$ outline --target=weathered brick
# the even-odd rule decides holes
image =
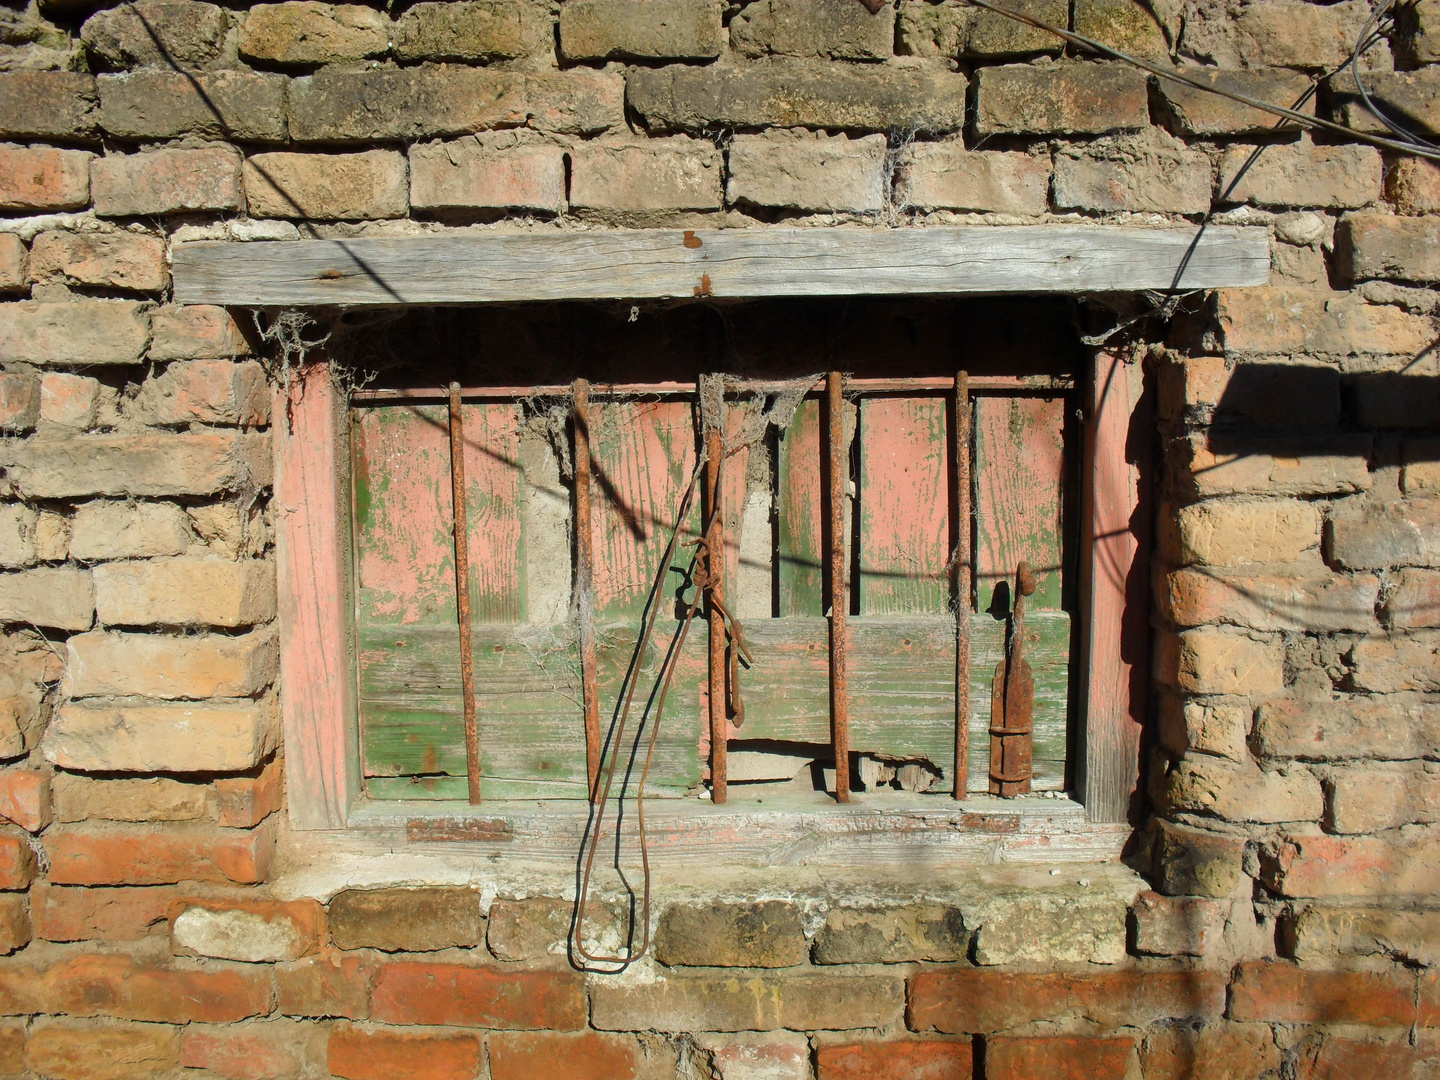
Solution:
[[[897,29],[896,52],[900,55],[955,60],[978,10],[957,0],[947,0],[939,4],[924,0],[900,0],[897,12]]]
[[[1058,52],[1063,46],[1063,40],[1047,32],[992,11],[975,11],[965,36],[962,51],[965,56],[984,57],[1017,56],[1040,52]],[[1021,0],[1014,9],[1037,19],[1062,28],[1068,28],[1069,16],[1068,5],[1062,0]]]
[[[1231,1020],[1300,1023],[1355,1023],[1379,1027],[1411,1025],[1416,1019],[1415,976],[1398,972],[1355,972],[1306,970],[1284,962],[1245,962],[1237,969],[1232,986],[1228,1014]]]
[[[275,748],[277,736],[274,702],[239,699],[234,701],[185,704],[64,704],[58,709],[41,745],[46,759],[65,769],[92,772],[108,771],[185,773],[238,772],[255,767]]]
[[[210,802],[208,785],[160,777],[97,779],[62,772],[55,774],[54,788],[57,818],[63,822],[94,820],[140,821],[177,821],[194,820],[207,816]]]
[[[1265,703],[1256,713],[1255,736],[1260,750],[1266,755],[1325,760],[1369,757],[1388,760],[1412,759],[1434,754],[1440,746],[1440,704],[1416,696],[1406,695],[1380,699],[1360,696],[1331,700],[1278,700]]]
[[[0,352],[7,360],[35,364],[98,364],[135,363],[142,357],[149,339],[148,315],[144,305],[136,301],[81,299],[68,302],[24,301],[0,305]]]
[[[48,372],[42,376],[40,384],[40,419],[47,424],[54,424],[69,428],[78,433],[92,427],[97,417],[101,384],[94,378],[61,372]]]
[[[18,235],[11,233],[0,233],[0,291],[10,292],[25,290],[28,280],[28,253],[23,241]]]
[[[1267,823],[1320,820],[1324,806],[1320,782],[1305,766],[1293,765],[1276,770],[1262,770],[1249,761],[1239,765],[1205,755],[1189,755],[1173,769],[1160,786],[1163,806],[1168,809],[1207,812],[1229,821]]]
[[[51,861],[50,882],[65,885],[164,885],[190,881],[223,884],[255,884],[265,880],[275,849],[275,832],[266,824],[252,831],[189,828],[182,831],[159,830],[151,826],[113,826],[106,829],[46,830],[45,847]]]
[[[1169,125],[1179,133],[1195,136],[1257,134],[1296,130],[1298,124],[1222,96],[1160,77],[1156,82]],[[1191,65],[1183,69],[1186,77],[1220,90],[1241,94],[1258,100],[1291,106],[1309,89],[1310,79],[1302,73],[1284,70],[1221,70]],[[1313,102],[1301,107],[1300,111],[1314,112]]]
[[[40,381],[34,374],[15,372],[0,374],[0,430],[9,433],[21,433],[33,430],[39,417],[40,393]],[[0,326],[3,326],[4,308],[0,306]]]
[[[994,1036],[986,1039],[986,1080],[1027,1080],[1039,1076],[1061,1080],[1089,1080],[1096,1077],[1123,1077],[1132,1069],[1137,1049],[1133,1037],[1053,1036],[1040,1037]]]
[[[301,65],[360,59],[382,55],[388,50],[390,25],[383,13],[362,5],[335,5],[307,0],[257,5],[251,8],[240,29],[239,48],[241,55],[249,59],[285,65]]]
[[[1284,650],[1279,638],[1256,638],[1242,632],[1220,627],[1201,627],[1184,631],[1174,638],[1163,636],[1157,649],[1157,679],[1195,694],[1274,694],[1280,691],[1284,683]]]
[[[69,697],[91,697],[132,696],[169,698],[254,697],[274,682],[279,666],[279,650],[270,631],[258,631],[238,636],[214,634],[171,636],[100,632],[73,635],[66,644],[65,694]]]
[[[35,855],[26,836],[14,830],[4,829],[0,834],[0,890],[23,890],[28,888],[35,875]]]
[[[1440,572],[1432,570],[1406,569],[1392,580],[1393,587],[1383,603],[1382,618],[1388,628],[1399,630],[1440,626]]]
[[[271,392],[262,366],[256,361],[235,362],[218,360],[173,361],[159,376],[145,382],[136,400],[135,409],[154,423],[163,425],[200,424],[252,426],[268,424]]]
[[[1207,702],[1187,701],[1175,694],[1165,693],[1160,696],[1159,723],[1161,744],[1176,757],[1193,749],[1238,761],[1243,760],[1246,753],[1246,741],[1252,718],[1252,709],[1247,705],[1219,704]]]
[[[622,211],[719,209],[722,204],[723,157],[707,140],[680,137],[651,139],[642,144],[608,144],[588,141],[571,149],[572,172],[570,200],[575,207]]]
[[[1369,489],[1372,482],[1367,462],[1373,446],[1372,436],[1360,434],[1339,434],[1320,437],[1246,437],[1244,447],[1217,449],[1209,445],[1207,435],[1196,433],[1173,448],[1172,459],[1181,471],[1176,484],[1201,497],[1232,494],[1299,495],[1352,493]]]
[[[284,1015],[306,1017],[338,1017],[364,1020],[369,1014],[371,990],[377,966],[371,957],[360,954],[342,954],[330,952],[291,963],[278,965],[274,968],[278,1000],[278,1011]]]
[[[372,997],[371,1018],[384,1023],[483,1027],[508,1030],[523,1029],[577,1030],[585,1026],[585,999],[583,978],[569,971],[511,971],[488,967],[441,963],[397,962],[381,968]]]
[[[1016,134],[1100,134],[1113,131],[1144,129],[1149,120],[1146,78],[1142,73],[1119,63],[1070,63],[1045,66],[1019,65],[981,69],[977,76],[976,131],[981,135]]]
[[[524,76],[519,73],[467,68],[428,68],[384,69],[361,72],[322,72],[292,82],[289,94],[290,133],[296,141],[358,141],[391,138],[418,138],[448,134],[460,134],[524,124],[528,116]]]
[[[1160,604],[1174,624],[1185,627],[1222,623],[1259,630],[1318,631],[1374,630],[1380,582],[1374,575],[1331,575],[1321,578],[1219,574],[1212,570],[1184,569],[1166,576]]]
[[[93,155],[85,151],[57,149],[42,147],[0,147],[0,209],[38,211],[81,209],[88,205],[90,196],[90,163]]]
[[[191,69],[203,67],[219,59],[227,24],[226,12],[215,4],[164,0],[137,0],[119,7],[103,10],[87,19],[81,29],[80,35],[87,48],[110,68],[157,67]]]
[[[1428,66],[1413,71],[1366,73],[1366,90],[1372,102],[1382,111],[1406,127],[1433,136],[1440,127],[1440,73]],[[1352,76],[1347,72],[1331,78],[1328,85],[1332,116],[1346,125],[1359,130],[1389,135],[1389,130],[1364,104],[1357,91]]]
[[[65,439],[30,441],[0,449],[0,465],[22,495],[32,498],[69,498],[88,495],[141,496],[201,495],[266,487],[270,481],[271,462],[268,437],[254,434],[206,433],[147,436],[83,436]]]
[[[625,83],[619,73],[578,68],[559,72],[538,72],[525,76],[524,90],[529,127],[551,134],[590,135],[625,126]]]
[[[1250,155],[1251,147],[1233,147],[1221,158],[1219,191],[1228,192],[1229,201],[1271,206],[1342,209],[1363,207],[1377,201],[1381,196],[1382,164],[1378,150],[1363,146],[1317,146],[1304,142],[1270,146],[1231,188],[1232,183]]]
[[[1344,217],[1336,228],[1336,255],[1340,269],[1352,280],[1383,278],[1421,282],[1440,282],[1440,219],[1400,217],[1375,213],[1358,213]]]
[[[215,967],[202,970],[177,968],[144,962],[126,955],[81,954],[50,967],[45,975],[42,995],[50,1011],[78,1016],[110,1016],[124,1019],[176,1024],[197,1021],[215,1023],[232,1022],[269,1012],[274,1002],[268,972],[232,967]]]
[[[9,568],[20,568],[35,565],[36,553],[34,537],[38,515],[34,508],[21,503],[0,503],[0,565]]]
[[[551,145],[518,145],[494,149],[469,138],[447,143],[432,143],[413,146],[409,151],[410,205],[416,209],[481,208],[515,208],[562,212],[566,207],[564,159],[561,148]],[[588,144],[574,149],[578,156]]]
[[[1368,637],[1355,643],[1348,657],[1354,689],[1371,693],[1392,694],[1413,691],[1440,692],[1440,638],[1432,634],[1418,635],[1403,634],[1386,637]]]
[[[31,249],[30,272],[34,281],[58,280],[75,285],[107,286],[142,291],[156,291],[164,288],[168,281],[164,241],[152,236],[127,233],[98,233],[44,232],[35,237]]]
[[[1031,1022],[1076,1018],[1089,1020],[1101,1027],[1144,1026],[1165,1019],[1217,1019],[1225,1006],[1225,975],[1198,971],[1149,972],[1130,970],[1100,974],[1018,973],[973,969],[923,970],[910,979],[909,1024],[912,1030],[969,1033],[1001,1030]]]
[[[480,1039],[475,1035],[366,1030],[338,1026],[329,1034],[327,1072],[347,1080],[390,1080],[395,1077],[406,1076],[422,1080],[471,1080],[480,1069],[481,1051]]]
[[[969,940],[961,911],[957,908],[933,904],[913,904],[904,906],[880,908],[835,908],[828,913],[824,925],[814,938],[813,957],[816,964],[899,963],[919,961],[951,962],[964,959]]]
[[[1395,45],[1396,51],[1410,64],[1425,64],[1440,60],[1440,11],[1435,0],[1419,0],[1399,15]]]
[[[1162,417],[1199,424],[1243,425],[1250,429],[1334,428],[1341,419],[1341,373],[1336,367],[1314,363],[1229,362],[1223,357],[1197,357],[1161,368],[1158,387]]]
[[[115,940],[134,940],[147,936],[152,927],[165,922],[168,910],[178,896],[177,888],[169,886],[138,888],[69,888],[37,883],[30,890],[31,914],[35,935],[41,939],[60,942],[98,939]]]
[[[179,1059],[179,1034],[176,1028],[156,1024],[114,1023],[86,1025],[54,1020],[34,1028],[25,1045],[25,1064],[37,1074],[57,1080],[137,1080],[164,1074],[178,1067]]]
[[[696,1039],[696,1046],[708,1056],[711,1072],[719,1080],[811,1080],[809,1040],[804,1034],[790,1032],[770,1032],[766,1033],[732,1033],[703,1035]]]
[[[1242,862],[1246,846],[1244,837],[1202,829],[1158,819],[1155,843],[1153,851],[1157,890],[1168,895],[1194,895],[1224,898],[1234,893],[1242,878]]]
[[[898,204],[926,209],[955,209],[1032,216],[1043,214],[1047,208],[1051,166],[1048,158],[1025,153],[997,151],[967,151],[959,140],[933,143],[912,143],[899,164]]]
[[[31,769],[13,769],[0,772],[0,817],[34,833],[40,831],[50,823],[52,813],[49,774]]]
[[[902,1038],[883,1041],[821,1043],[816,1050],[818,1080],[879,1080],[886,1077],[912,1077],[916,1080],[971,1080],[975,1067],[975,1051],[970,1039],[956,1040]]]
[[[272,153],[253,155],[245,161],[243,172],[247,200],[251,214],[270,218],[345,219],[379,219],[405,216],[408,191],[406,159],[401,153],[385,150],[374,150],[353,154],[316,154]]]
[[[732,17],[729,26],[731,47],[746,56],[757,57],[772,54],[798,56],[820,56],[834,59],[873,60],[890,58],[894,50],[894,8],[887,4],[872,14],[868,9],[842,0],[761,0],[746,7]],[[718,9],[707,3],[706,17],[718,24]],[[605,7],[604,0],[588,0],[591,6]],[[562,8],[562,43],[563,47],[564,15]],[[718,39],[715,52],[705,55],[718,55]]]
[[[966,78],[962,74],[928,68],[894,67],[853,69],[817,61],[773,59],[733,69],[676,66],[632,69],[627,75],[627,101],[650,130],[775,127],[840,128],[853,131],[880,131],[911,128],[939,133],[961,129],[965,122]]]
[[[316,901],[227,900],[215,898],[192,901],[181,905],[171,920],[171,943],[176,955],[194,955],[254,963],[292,961],[313,952],[319,947],[325,921],[325,912]]]
[[[94,620],[95,604],[95,589],[90,571],[71,567],[44,567],[0,575],[0,622],[17,622],[42,627],[76,631],[89,629]]]
[[[635,1036],[583,1032],[575,1035],[545,1032],[505,1032],[491,1035],[487,1040],[491,1080],[542,1080],[560,1074],[572,1080],[623,1080],[640,1077],[644,1059]]]
[[[233,71],[182,74],[170,71],[147,71],[98,78],[100,102],[99,123],[109,135],[129,139],[167,139],[190,135],[214,139],[239,140],[250,142],[281,142],[287,138],[284,103],[287,80],[280,75]]]
[[[1321,517],[1314,504],[1294,499],[1229,498],[1203,501],[1179,509],[1178,520],[1182,560],[1186,563],[1224,567],[1292,562],[1319,545]]]
[[[1117,964],[1125,958],[1126,904],[1119,897],[1079,889],[1053,890],[1018,903],[1004,896],[974,912],[972,920],[977,923],[972,954],[975,963],[987,966],[1032,962]]]
[[[1440,212],[1440,163],[1407,156],[1390,163],[1386,173],[1386,195],[1395,203],[1397,212],[1408,215]]]
[[[245,333],[226,309],[207,305],[165,306],[151,310],[151,342],[148,353],[149,359],[157,361],[200,359],[221,359],[250,355],[252,350]]]
[[[24,1075],[19,1071],[23,1066],[23,1048],[25,1040],[25,1026],[23,1021],[0,1022],[0,1063],[4,1063],[0,1076],[10,1080]]]
[[[666,59],[709,59],[719,56],[722,47],[721,6],[713,0],[574,0],[561,6],[559,22],[560,50],[567,59],[592,60],[609,58]]]
[[[64,139],[87,137],[94,133],[96,97],[95,80],[91,75],[57,71],[8,71],[0,74],[0,135]]]
[[[1073,22],[1074,33],[1091,38],[1120,51],[1154,60],[1165,60],[1169,52],[1164,30],[1147,5],[1137,0],[1075,0]]]
[[[71,521],[70,555],[74,558],[85,561],[179,555],[187,550],[191,542],[187,516],[182,508],[172,503],[96,500],[80,504]]]
[[[1327,1033],[1318,1047],[1312,1043],[1302,1048],[1296,1067],[1296,1080],[1346,1080],[1358,1076],[1409,1078],[1421,1075],[1417,1070],[1424,1052],[1401,1039],[1387,1042],[1351,1038]]]
[[[1146,1080],[1231,1080],[1247,1080],[1273,1072],[1278,1074],[1281,1062],[1281,1052],[1269,1027],[1265,1025],[1219,1024],[1197,1029],[1185,1027],[1159,1027],[1147,1032],[1141,1048],[1142,1070]]]
[[[237,562],[209,557],[182,556],[131,562],[102,564],[94,568],[96,605],[101,621],[109,626],[210,626],[235,627],[259,624],[274,618],[276,607],[275,568],[272,562],[248,559]]]
[[[91,166],[91,183],[96,215],[124,217],[202,211],[238,210],[242,207],[241,160],[239,153],[230,148],[213,147],[200,149],[164,149],[126,156],[116,155],[96,159]]]
[[[902,977],[870,974],[747,971],[722,980],[710,974],[673,974],[650,981],[625,985],[612,981],[591,986],[591,1025],[602,1030],[649,1030],[673,1032],[766,1030],[783,1029],[815,1031],[886,1027],[898,1021],[905,1000]]]
[[[1429,910],[1412,911],[1377,908],[1314,906],[1301,912],[1288,931],[1290,954],[1304,965],[1333,963],[1336,957],[1377,956],[1430,966],[1440,961],[1440,912]]]
[[[393,952],[426,952],[455,947],[475,948],[485,940],[485,919],[481,912],[480,893],[465,887],[450,888],[432,887],[341,891],[330,901],[329,920],[332,941],[341,949],[371,948]]]
[[[1371,837],[1295,836],[1262,857],[1262,879],[1271,888],[1285,897],[1400,897],[1430,895],[1440,872],[1440,851],[1436,848],[1434,830],[1425,826],[1407,826],[1397,832]]]
[[[1346,501],[1333,510],[1327,522],[1325,537],[1329,556],[1339,565],[1353,569],[1384,569],[1401,566],[1440,566],[1440,499],[1419,498],[1385,502],[1363,499]]]
[[[524,10],[518,5],[497,0],[456,0],[456,2],[421,2],[407,9],[397,22],[394,33],[394,52],[402,61],[445,60],[509,59],[525,54]]]
[[[1053,189],[1056,208],[1114,212],[1146,212],[1180,214],[1203,214],[1209,209],[1211,200],[1210,160],[1203,152],[1187,149],[1184,144],[1155,127],[1137,135],[1097,140],[1081,147],[1065,147],[1055,156]]]
[[[32,937],[32,929],[28,911],[28,902],[25,895],[17,893],[2,893],[0,897],[0,955],[8,955],[28,945]]]
[[[69,521],[63,514],[45,509],[38,514],[34,533],[37,560],[44,562],[59,562],[68,558]]]
[[[1430,320],[1389,305],[1368,305],[1355,293],[1334,294],[1282,285],[1217,291],[1217,314],[1226,352],[1353,354],[1374,352],[1412,356],[1426,348],[1435,335]]]
[[[559,898],[534,897],[517,901],[498,898],[492,902],[487,921],[487,943],[491,952],[500,960],[517,961],[541,959],[557,951],[562,951],[569,934],[573,903]]]
[[[1419,379],[1397,372],[1364,373],[1353,381],[1351,406],[1357,423],[1364,428],[1401,428],[1422,429],[1430,426],[1433,418],[1440,409],[1440,386],[1430,379]],[[1408,492],[1416,470],[1409,469],[1406,476]]]
[[[316,1026],[288,1020],[275,1019],[251,1022],[235,1026],[213,1026],[189,1025],[182,1031],[180,1059],[182,1067],[203,1069],[226,1080],[282,1080],[314,1073],[323,1057],[326,1033]]]
[[[1220,943],[1224,928],[1225,909],[1213,899],[1192,896],[1170,897],[1154,892],[1144,892],[1137,897],[1131,909],[1135,925],[1134,946],[1139,953],[1170,956],[1181,955],[1205,956]]]
[[[772,900],[754,903],[715,902],[707,904],[679,904],[669,907],[660,918],[655,945],[657,960],[668,965],[775,968],[794,966],[805,962],[807,950],[799,908],[786,901]]]
[[[215,782],[215,789],[219,804],[219,823],[226,827],[247,828],[255,826],[283,805],[284,796],[283,769],[279,759],[268,762],[257,776],[219,778]]]
[[[777,132],[761,135],[735,137],[729,149],[729,174],[725,193],[729,202],[827,212],[877,213],[883,206],[885,197],[883,174],[887,140],[876,134],[853,139],[846,136],[804,135]]]
[[[1440,821],[1440,774],[1422,768],[1385,766],[1351,766],[1333,770],[1329,776],[1327,786],[1329,790],[1327,824],[1329,831],[1345,834],[1371,833],[1404,825]]]

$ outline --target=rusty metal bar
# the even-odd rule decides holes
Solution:
[[[954,582],[953,589],[956,623],[955,712],[955,745],[952,795],[956,801],[967,798],[969,745],[971,551],[970,547],[971,483],[970,445],[971,437],[971,409],[968,373],[960,370],[954,380],[955,495],[956,535],[953,563]]]
[[[1073,377],[1029,376],[974,376],[969,379],[970,391],[1053,393],[1074,389]],[[846,381],[847,389],[856,394],[929,392],[948,393],[953,389],[953,377],[918,377],[914,378],[857,378]],[[696,389],[693,384],[675,382],[597,384],[590,387],[591,400],[614,397],[695,397]],[[507,400],[540,397],[568,397],[572,392],[574,384],[541,384],[528,386],[480,386],[463,388],[461,392],[464,399]],[[355,401],[445,401],[449,390],[441,388],[410,388],[390,389],[374,388],[353,391],[351,398]],[[761,393],[778,392],[789,387],[784,381],[754,381],[732,382],[731,392]],[[820,394],[826,389],[822,378],[810,392]]]
[[[845,803],[850,799],[849,766],[849,717],[847,641],[848,591],[845,554],[845,517],[848,462],[844,437],[844,405],[842,373],[832,370],[826,377],[829,520],[829,553],[831,586],[830,623],[830,682],[832,743],[835,759],[835,794],[838,802]]]
[[[705,543],[706,611],[709,627],[708,671],[712,802],[724,804],[728,797],[728,760],[726,632],[724,615],[724,542],[722,484],[725,412],[723,375],[702,376],[700,386],[706,453],[705,513],[708,526]]]
[[[1031,667],[1025,656],[1025,599],[1035,592],[1036,582],[1028,562],[1021,561],[1016,570],[1013,604],[1007,636],[1006,656],[997,664],[992,690],[992,703],[989,793],[1007,797],[1029,793],[1031,789],[1033,749],[1034,682]]]
[[[577,379],[573,385],[573,395],[575,522],[575,560],[578,636],[580,656],[588,786],[592,803],[596,799],[602,748],[593,603],[593,561],[591,459],[588,380]]]
[[[463,423],[460,382],[452,382],[449,391],[449,428],[454,549],[466,756],[469,802],[474,805],[481,802],[480,756],[476,710],[469,570]]]

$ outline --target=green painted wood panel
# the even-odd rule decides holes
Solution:
[[[779,440],[776,502],[778,518],[776,565],[780,617],[824,615],[824,581],[822,536],[821,403],[811,397],[801,402],[790,425]]]

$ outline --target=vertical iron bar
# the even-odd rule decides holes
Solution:
[[[955,720],[955,754],[953,778],[953,798],[958,801],[966,799],[968,786],[971,604],[971,556],[970,533],[971,499],[971,409],[967,371],[958,371],[955,378],[954,401],[956,546],[954,557],[954,597],[956,621]]]
[[[461,408],[461,384],[457,380],[449,386],[449,425],[454,545],[466,757],[469,803],[481,803],[480,758],[474,684],[474,661],[472,640],[464,454],[463,420]]]
[[[721,493],[725,414],[723,374],[702,377],[701,412],[707,446],[705,509],[708,526],[706,541],[706,613],[709,624],[709,663],[708,668],[712,801],[716,804],[726,803],[728,796],[726,657],[726,633],[722,611],[724,604],[724,537]]]
[[[575,514],[575,562],[578,632],[581,671],[588,786],[592,803],[596,799],[602,749],[593,604],[593,560],[591,458],[588,379],[576,379],[573,388]]]
[[[850,800],[849,753],[849,723],[847,625],[849,595],[845,554],[845,517],[848,462],[844,440],[844,407],[842,375],[837,370],[827,373],[827,428],[829,515],[829,553],[831,588],[830,605],[830,683],[832,738],[836,772],[835,793],[838,802],[845,803]]]

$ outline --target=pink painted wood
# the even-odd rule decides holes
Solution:
[[[279,607],[281,706],[288,809],[295,829],[338,829],[346,826],[349,810],[361,792],[352,656],[344,644],[349,640],[348,487],[343,402],[332,383],[328,365],[316,364],[295,375],[288,393],[277,392],[273,416],[275,522]]]
[[[1083,663],[1086,735],[1079,780],[1089,820],[1122,823],[1136,812],[1141,730],[1145,719],[1150,642],[1148,576],[1148,432],[1154,429],[1141,405],[1139,374],[1116,353],[1096,353],[1087,400],[1084,461],[1086,481],[1082,511],[1081,590],[1086,638]],[[1133,460],[1127,459],[1127,445],[1140,448]],[[1142,435],[1131,443],[1132,428]]]

